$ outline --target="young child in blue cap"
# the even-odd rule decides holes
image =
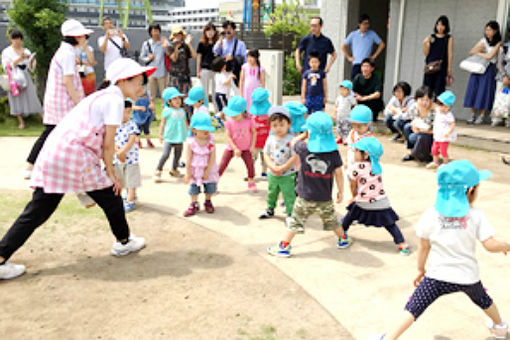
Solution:
[[[265,162],[263,149],[269,134],[270,129],[268,112],[272,106],[268,100],[269,96],[269,91],[260,87],[253,90],[251,98],[252,99],[252,103],[249,109],[249,113],[252,114],[257,135],[255,145],[256,152],[254,156],[254,160],[255,162],[260,154],[262,169],[261,175],[263,179],[267,178],[267,166]]]
[[[202,86],[197,85],[197,86],[192,87],[188,93],[188,97],[184,101],[185,104],[192,107],[192,113],[200,112],[204,112],[209,114],[208,106],[209,104],[204,90]]]
[[[480,182],[493,176],[487,169],[478,171],[468,159],[451,162],[439,168],[437,174],[438,190],[435,205],[424,213],[415,228],[420,241],[418,251],[418,274],[414,281],[416,289],[406,306],[401,323],[390,333],[381,336],[380,339],[396,339],[440,296],[456,292],[463,292],[490,317],[491,321],[488,325],[496,339],[507,339],[508,325],[501,317],[495,304],[486,292],[480,280],[479,270],[475,255],[476,241],[480,241],[488,252],[510,252],[510,244],[496,240],[494,236],[494,229],[483,212],[472,206],[479,192]],[[424,269],[428,258],[428,269]]]
[[[426,167],[430,169],[436,169],[439,165],[439,151],[441,151],[441,155],[443,159],[443,164],[449,163],[448,148],[450,143],[455,141],[456,139],[455,118],[451,111],[452,108],[456,99],[455,95],[450,91],[445,91],[437,97],[437,107],[433,125],[433,142],[431,150],[433,161],[429,163]]]
[[[291,241],[297,233],[304,233],[304,226],[308,217],[317,212],[323,223],[323,229],[333,231],[338,238],[337,248],[346,248],[351,245],[352,240],[348,238],[335,214],[335,209],[332,197],[332,190],[334,181],[338,189],[336,202],[341,203],[343,196],[343,177],[342,162],[333,133],[333,119],[323,111],[318,111],[308,117],[306,123],[307,132],[295,137],[291,144],[291,146],[299,157],[301,164],[298,174],[298,182],[296,189],[298,196],[295,202],[291,218],[287,226],[287,232],[282,241],[266,250],[271,255],[288,258],[291,254]],[[308,136],[308,142],[304,141]]]
[[[347,208],[348,212],[342,220],[342,226],[346,234],[351,224],[356,221],[367,226],[384,227],[392,236],[394,241],[402,255],[409,255],[409,249],[399,228],[395,223],[399,218],[391,207],[383,186],[382,177],[382,168],[379,161],[383,153],[383,148],[380,142],[374,137],[369,136],[361,139],[350,146],[355,149],[355,162],[349,170],[350,187],[352,195],[352,199]]]
[[[154,176],[155,182],[160,182],[162,170],[164,165],[168,159],[173,148],[174,150],[174,157],[171,169],[169,175],[180,178],[184,176],[178,170],[179,162],[182,152],[184,142],[187,136],[187,130],[188,124],[186,118],[186,113],[182,107],[182,97],[185,96],[174,87],[169,87],[164,90],[162,94],[162,98],[164,102],[164,108],[162,112],[162,116],[159,131],[159,137],[160,141],[164,146],[162,155],[158,163]]]
[[[372,113],[371,109],[367,106],[363,104],[359,104],[352,109],[349,116],[349,121],[352,128],[347,138],[347,142],[349,146],[347,153],[347,160],[345,168],[350,168],[354,163],[354,154],[355,150],[350,146],[365,137],[374,136],[373,132],[371,131],[372,117]]]
[[[336,121],[337,133],[337,143],[347,145],[347,139],[351,129],[351,125],[349,121],[349,118],[351,110],[357,103],[357,102],[352,93],[353,83],[349,80],[345,80],[338,84],[339,90],[339,95],[336,99],[335,104]]]
[[[149,148],[155,148],[150,138],[150,126],[154,118],[154,104],[152,100],[151,102],[147,89],[144,94],[138,98],[132,108],[132,117],[135,122],[139,128],[140,132],[145,134],[146,141]],[[142,144],[140,139],[141,135],[138,139],[138,145],[141,150]]]
[[[279,194],[281,192],[283,197],[287,216],[286,222],[289,224],[296,197],[295,189],[296,173],[297,169],[296,164],[298,158],[291,146],[293,135],[289,133],[290,121],[290,114],[283,106],[275,106],[270,109],[268,113],[272,134],[268,137],[264,147],[264,158],[269,168],[268,181],[268,189],[267,206],[259,216],[260,219],[269,218],[273,216]],[[252,108],[256,104],[252,103]]]
[[[192,115],[190,123],[190,131],[186,146],[186,174],[184,178],[185,183],[190,184],[189,193],[191,197],[191,202],[189,207],[184,213],[185,217],[191,216],[197,213],[199,210],[198,196],[201,191],[203,185],[205,197],[204,208],[207,213],[214,213],[214,207],[211,200],[212,195],[216,193],[216,185],[219,178],[218,168],[216,162],[216,149],[214,141],[214,136],[210,133],[216,131],[212,124],[210,113],[198,112]]]
[[[306,106],[298,102],[290,101],[283,105],[288,111],[290,115],[291,120],[291,124],[290,129],[292,133],[296,135],[302,132],[306,131],[305,125],[306,121],[306,115],[308,111]]]

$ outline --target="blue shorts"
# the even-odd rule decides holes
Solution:
[[[324,95],[318,95],[316,96],[306,96],[305,105],[308,109],[308,114],[312,114],[314,112],[323,110],[325,106],[324,103]]]
[[[203,183],[204,191],[205,194],[215,194],[217,189],[217,184],[213,182],[211,183]],[[189,195],[197,195],[201,193],[201,187],[195,184],[191,184],[189,190]]]

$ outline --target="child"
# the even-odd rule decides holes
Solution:
[[[273,217],[279,193],[281,191],[285,204],[287,217],[285,222],[288,226],[291,222],[291,215],[296,197],[295,188],[297,156],[291,146],[293,136],[289,133],[289,129],[291,122],[289,113],[284,107],[276,106],[270,109],[268,113],[272,133],[268,138],[264,147],[264,159],[269,168],[270,172],[268,175],[268,189],[267,208],[260,214],[259,218],[262,219]]]
[[[306,106],[298,102],[290,101],[285,104],[284,106],[289,112],[291,120],[291,124],[290,128],[291,132],[296,135],[302,132],[306,131],[305,124],[306,120],[305,119],[305,115],[309,112]]]
[[[396,142],[403,136],[403,128],[408,119],[406,113],[408,109],[415,101],[413,96],[411,96],[411,87],[406,81],[399,81],[393,88],[393,94],[384,111],[385,117],[385,123],[389,130],[395,134],[389,141]]]
[[[380,142],[374,137],[366,137],[351,145],[355,150],[355,163],[350,169],[349,177],[351,182],[350,187],[352,195],[352,199],[347,208],[348,212],[342,220],[342,226],[346,234],[351,224],[356,221],[367,226],[384,227],[393,237],[394,243],[397,245],[401,255],[409,255],[409,249],[399,228],[395,223],[399,218],[391,207],[382,184],[382,169],[379,163],[379,160],[383,153],[383,148]]]
[[[301,99],[302,103],[308,108],[308,114],[312,114],[314,112],[323,110],[325,106],[327,98],[327,87],[326,74],[323,70],[319,69],[320,59],[318,52],[311,52],[309,55],[309,64],[310,68],[304,72],[302,76]]]
[[[132,108],[132,117],[137,125],[139,130],[144,133],[146,138],[147,144],[150,148],[154,148],[154,146],[150,139],[150,125],[154,118],[154,103],[150,99],[147,89],[144,94],[137,99],[134,106]],[[141,150],[142,144],[140,139],[138,139],[138,145]]]
[[[207,213],[214,213],[214,207],[211,201],[212,195],[216,193],[216,184],[219,178],[218,168],[216,162],[216,150],[214,142],[214,136],[210,133],[216,130],[212,125],[210,114],[199,112],[192,115],[190,126],[190,131],[191,137],[187,138],[186,153],[186,175],[184,180],[186,184],[190,183],[189,193],[191,197],[191,204],[184,213],[185,217],[191,216],[199,211],[198,195],[200,194],[202,184],[204,188],[205,198],[204,208]]]
[[[355,149],[351,145],[363,138],[375,135],[370,131],[372,120],[372,111],[365,104],[360,104],[353,108],[351,111],[349,118],[352,128],[347,139],[347,142],[349,146],[347,153],[347,163],[345,166],[346,169],[351,168],[355,161],[354,159]]]
[[[136,140],[139,136],[140,132],[135,122],[131,119],[132,102],[126,99],[122,124],[117,128],[115,136],[115,147],[116,153],[113,162],[116,172],[122,182],[122,188],[127,188],[127,194],[124,203],[124,211],[129,212],[135,209],[136,189],[141,186],[141,177],[139,165],[138,148]]]
[[[248,111],[253,115],[253,119],[257,135],[255,146],[256,152],[254,156],[254,160],[257,160],[258,155],[260,155],[262,166],[262,171],[261,175],[263,179],[267,178],[267,166],[265,161],[263,149],[269,134],[270,129],[268,117],[268,110],[272,107],[268,100],[269,93],[266,89],[258,88],[252,92],[252,105]]]
[[[254,166],[252,157],[255,153],[256,132],[255,125],[252,119],[246,115],[246,100],[240,96],[235,96],[229,99],[227,107],[224,109],[224,113],[229,117],[225,124],[225,128],[227,144],[219,168],[219,176],[223,174],[233,156],[242,158],[247,168],[248,174],[248,190],[255,193],[257,189],[254,179]]]
[[[258,49],[248,50],[247,57],[247,63],[244,64],[241,69],[239,84],[240,90],[241,95],[246,99],[247,103],[247,110],[251,109],[252,101],[252,94],[254,90],[260,87],[263,88],[265,87],[265,69],[260,64],[259,55],[260,57]]]
[[[501,125],[505,122],[506,127],[510,127],[509,113],[510,103],[510,76],[505,75],[503,79],[503,87],[496,93],[492,113],[491,115],[492,121],[491,125],[494,127],[500,125]]]
[[[352,94],[352,90],[353,86],[352,82],[348,80],[345,80],[338,84],[339,88],[339,95],[335,102],[336,121],[337,127],[337,134],[338,136],[337,143],[347,145],[347,139],[351,129],[350,121],[348,120],[352,107],[358,103]]]
[[[308,217],[314,213],[318,213],[323,223],[323,229],[333,231],[338,238],[337,248],[346,248],[351,245],[352,240],[346,236],[339,221],[335,216],[335,210],[331,195],[334,180],[338,189],[336,202],[341,203],[343,196],[343,181],[342,160],[338,151],[335,139],[332,131],[333,127],[333,120],[329,115],[319,110],[307,118],[306,124],[307,132],[295,137],[291,144],[291,148],[298,154],[301,163],[296,189],[298,196],[295,203],[291,218],[287,226],[288,230],[282,241],[277,245],[269,247],[267,251],[271,255],[288,258],[291,254],[291,241],[297,233],[304,233],[304,226]],[[308,142],[303,141],[308,137]]]
[[[183,143],[186,139],[188,125],[186,119],[186,113],[182,107],[182,97],[185,96],[174,87],[169,87],[164,90],[162,94],[164,105],[159,131],[159,138],[161,143],[164,143],[164,148],[163,153],[159,161],[154,177],[155,182],[161,182],[161,173],[164,165],[170,155],[172,148],[174,149],[174,157],[172,165],[172,168],[169,173],[172,176],[180,178],[184,176],[178,171],[179,161],[182,153]]]
[[[488,252],[510,252],[510,244],[493,239],[494,229],[482,211],[471,206],[478,195],[480,182],[493,176],[487,169],[479,171],[467,160],[459,160],[440,167],[437,172],[437,180],[439,187],[434,208],[427,209],[415,227],[417,234],[420,239],[418,254],[418,274],[414,281],[416,289],[406,306],[402,321],[390,334],[381,336],[380,339],[396,339],[440,296],[456,292],[463,292],[469,296],[473,302],[481,308],[491,320],[489,327],[496,339],[506,339],[508,326],[501,317],[495,304],[486,292],[480,280],[478,267],[475,255],[476,240],[479,240]],[[425,271],[425,264],[430,257],[429,267]]]
[[[443,158],[443,163],[445,164],[449,162],[448,154],[447,150],[450,142],[454,142],[456,140],[455,119],[451,111],[451,109],[456,99],[454,94],[450,91],[445,91],[437,97],[437,112],[433,124],[433,139],[434,139],[431,150],[433,157],[433,161],[426,166],[429,169],[436,169],[439,165],[439,150]]]
[[[233,81],[235,77],[230,68],[230,63],[227,63],[225,58],[221,58],[217,58],[213,61],[212,68],[216,73],[215,76],[215,101],[218,109],[218,113],[216,117],[220,126],[224,127],[223,120],[225,120],[223,110],[227,105],[228,100],[232,89]]]
[[[188,93],[188,97],[183,101],[187,105],[192,106],[193,113],[202,112],[209,114],[208,108],[209,104],[204,91],[203,87],[198,85],[191,88],[191,89]]]

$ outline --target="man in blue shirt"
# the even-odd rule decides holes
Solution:
[[[156,71],[148,78],[148,87],[151,101],[154,102],[157,92],[157,87],[158,87],[160,95],[166,87],[166,77],[167,73],[165,65],[165,55],[168,44],[167,38],[161,37],[161,28],[159,24],[151,24],[148,29],[149,34],[151,38],[145,41],[142,45],[140,56],[140,59],[145,66],[156,67]]]
[[[334,46],[329,38],[321,34],[321,31],[323,23],[322,18],[318,17],[311,17],[310,27],[311,33],[302,38],[295,52],[295,60],[297,69],[300,73],[304,73],[309,67],[308,59],[311,52],[315,52],[319,53],[319,58],[320,62],[319,69],[325,71],[323,72],[328,73],[337,56]],[[332,54],[328,64],[327,61],[327,55]],[[302,52],[304,52],[303,64],[301,65]]]
[[[234,56],[238,57],[242,57],[243,63],[246,62],[246,58],[247,52],[245,43],[237,38],[235,35],[236,24],[231,21],[225,21],[222,25],[223,31],[221,32],[222,38],[217,41],[213,48],[213,53],[218,56],[225,56],[225,60],[228,62],[232,60]],[[233,72],[236,77],[234,80],[236,85],[238,85],[239,79],[240,67],[243,65],[238,65],[238,67],[233,66]],[[237,41],[237,44],[235,52],[233,51],[235,45]]]
[[[352,63],[351,76],[351,80],[353,80],[355,76],[361,72],[361,64],[364,59],[369,58],[374,61],[385,47],[385,44],[379,36],[373,31],[369,29],[370,25],[370,17],[366,14],[362,14],[358,23],[359,29],[350,33],[347,37],[342,45],[342,50],[348,61]],[[372,49],[374,44],[378,46],[374,54],[372,54]],[[351,46],[352,56],[347,52],[347,46]]]

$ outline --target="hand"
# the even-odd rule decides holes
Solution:
[[[159,136],[159,140],[160,144],[163,144],[163,137],[161,136]]]
[[[149,104],[149,109],[152,111],[154,111],[154,104],[155,103],[151,102]]]
[[[240,151],[237,147],[234,151],[235,158],[236,157],[241,157],[241,149]]]
[[[146,108],[143,106],[141,106],[139,107],[140,111],[145,112],[146,112]]]
[[[369,59],[373,61],[377,58],[376,57],[375,55],[371,55],[370,57],[369,55]]]
[[[250,150],[251,155],[254,156],[257,154],[257,151],[255,147],[251,147]]]
[[[209,169],[205,169],[202,179],[203,180],[207,180],[209,177]]]
[[[227,55],[226,57],[225,55],[225,60],[228,61],[232,60],[233,59],[232,55]]]
[[[302,97],[301,102],[303,105],[306,105],[306,100],[307,99],[303,98]]]
[[[407,112],[407,107],[403,107],[403,109],[402,107],[400,111],[403,112]]]
[[[191,175],[187,173],[186,173],[184,177],[184,182],[185,184],[189,184],[189,183],[191,179]]]
[[[121,29],[117,29],[117,35],[122,38],[124,38],[124,34],[122,30]]]
[[[450,134],[449,132],[446,132],[444,136],[444,138],[449,138]]]
[[[337,198],[336,203],[338,204],[342,202],[343,198],[343,193],[339,191],[337,193]]]
[[[162,39],[162,43],[161,43],[163,48],[166,48],[168,45],[168,41],[167,39],[163,37]]]
[[[276,166],[272,169],[271,169],[274,175],[277,176],[281,176],[283,173],[282,167],[280,166]]]
[[[190,44],[192,40],[192,36],[188,34],[189,35],[186,35],[185,39],[185,43],[189,45]]]
[[[301,65],[297,65],[296,67],[299,73],[301,74],[302,72],[302,66]]]
[[[447,76],[450,77],[452,77],[452,70],[450,67],[447,72]]]
[[[123,163],[126,161],[126,154],[123,152],[117,152],[116,154],[118,159]]]
[[[327,98],[328,97],[324,96],[323,103],[325,106],[327,103]]]
[[[235,74],[231,74],[230,77],[232,79],[236,79],[237,78]]]
[[[112,170],[108,171],[107,169],[107,174],[109,178],[113,181],[113,190],[115,194],[115,195],[120,196],[122,192],[122,182],[115,172],[115,170]]]
[[[355,58],[352,56],[346,56],[346,58],[349,62],[353,63],[351,62],[354,62]]]
[[[201,69],[197,70],[197,78],[200,79],[201,77],[201,70],[199,70]]]
[[[417,276],[414,280],[413,282],[415,287],[417,287],[421,281],[424,277],[425,276],[425,272],[424,270],[420,270]]]
[[[330,69],[329,65],[328,67],[326,67],[324,71],[326,74],[329,73]]]
[[[412,131],[415,133],[420,133],[420,130],[417,128],[413,126],[411,126]]]
[[[153,54],[149,54],[148,57],[148,61],[151,61],[155,59],[155,55]]]

